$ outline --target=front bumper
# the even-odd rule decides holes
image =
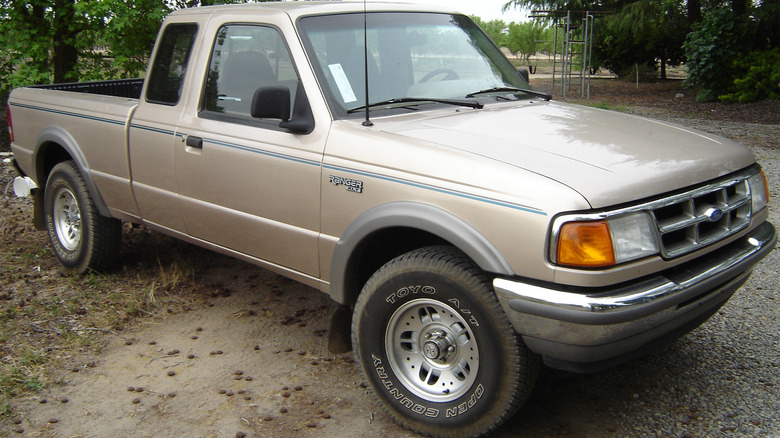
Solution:
[[[680,266],[629,284],[624,284],[605,289],[558,289],[549,285],[536,285],[505,278],[496,278],[493,283],[498,297],[516,332],[520,334],[528,347],[536,353],[542,355],[549,366],[574,371],[596,371],[637,356],[661,344],[671,341],[695,328],[715,313],[748,278],[754,265],[773,249],[777,240],[775,229],[769,222],[764,222],[749,234],[718,250]]]

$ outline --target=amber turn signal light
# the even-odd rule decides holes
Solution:
[[[597,221],[593,222],[572,222],[564,224],[561,228],[558,239],[557,256],[557,264],[577,267],[584,267],[591,268],[613,266],[616,262],[610,230],[606,221]]]

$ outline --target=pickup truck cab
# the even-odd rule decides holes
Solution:
[[[707,320],[747,279],[753,266],[775,246],[776,234],[768,218],[766,182],[751,152],[729,140],[660,122],[558,102],[534,90],[471,19],[452,11],[405,4],[277,2],[251,5],[194,8],[171,13],[162,26],[145,79],[30,87],[11,92],[12,150],[21,176],[14,186],[35,196],[35,224],[48,231],[55,253],[64,266],[79,272],[106,268],[117,260],[122,221],[132,222],[265,267],[321,290],[342,305],[333,317],[331,348],[351,343],[366,381],[394,418],[414,431],[440,436],[474,436],[493,430],[517,409],[532,390],[539,364],[577,371],[601,369],[676,338]]]

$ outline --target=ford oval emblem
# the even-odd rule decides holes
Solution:
[[[720,220],[723,216],[724,212],[720,209],[715,207],[710,207],[710,208],[706,210],[704,214],[708,219],[711,222],[716,222]]]

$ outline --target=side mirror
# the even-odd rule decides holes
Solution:
[[[308,134],[313,131],[315,124],[314,118],[304,88],[299,80],[296,92],[294,106],[291,113],[290,101],[291,95],[288,87],[280,86],[263,87],[257,90],[254,94],[250,110],[251,116],[255,118],[263,118],[280,119],[279,127],[296,134]]]
[[[273,86],[271,87],[265,87],[257,89],[254,94],[250,110],[251,116],[255,118],[265,118],[280,119],[286,122],[290,117],[290,102],[291,98],[289,88],[282,86]]]
[[[525,68],[518,68],[517,73],[518,71],[519,76],[524,79],[526,83],[530,83],[530,77],[529,70]]]

